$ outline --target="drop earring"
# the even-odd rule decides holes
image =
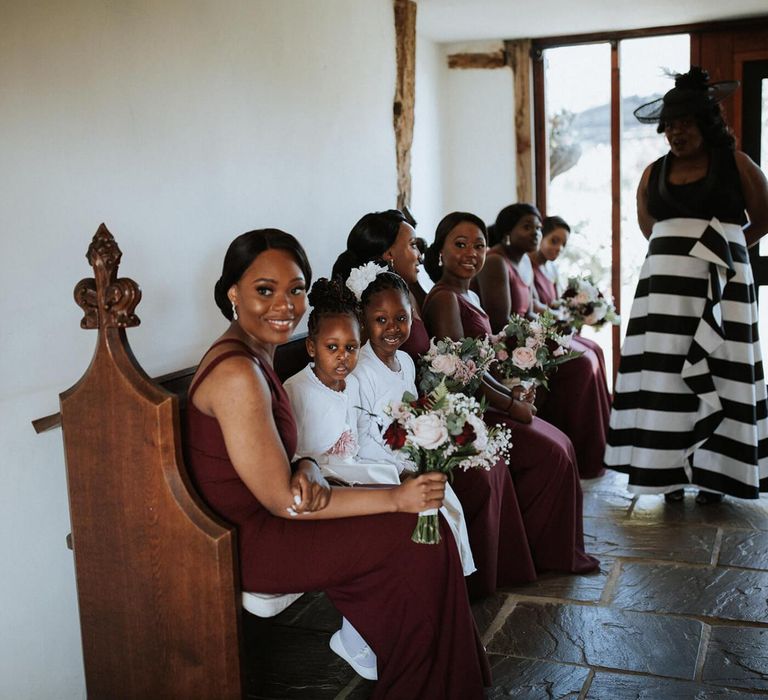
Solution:
[[[443,262],[442,253],[440,253],[439,256],[438,262],[438,266],[441,267],[443,266]]]
[[[237,322],[238,318],[237,308],[233,300],[232,303],[232,310],[233,320]]]

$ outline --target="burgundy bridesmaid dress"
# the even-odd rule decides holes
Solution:
[[[453,487],[462,505],[467,524],[470,543],[477,571],[467,578],[467,586],[470,597],[474,599],[491,595],[496,589],[533,581],[536,577],[536,571],[514,485],[506,463],[500,459],[489,471],[474,469],[454,472]],[[428,350],[430,337],[422,320],[414,316],[410,336],[400,349],[408,353],[418,365],[418,357]]]
[[[497,411],[491,409],[486,412],[485,421],[490,425],[501,423],[511,428],[513,445],[509,461],[509,465],[525,527],[527,538],[537,572],[551,571],[577,573],[586,573],[599,569],[599,561],[584,552],[582,503],[583,499],[573,446],[568,437],[556,427],[537,417],[529,424],[520,423]],[[455,295],[458,300],[464,336],[483,337],[489,335],[491,330],[487,314],[467,299],[438,283],[424,301],[426,307],[434,293],[441,289],[446,289]]]
[[[571,440],[576,453],[579,475],[583,478],[595,478],[605,473],[603,464],[610,411],[610,400],[605,379],[605,369],[598,356],[585,345],[577,340],[573,348],[585,352],[580,357],[562,364],[550,379],[548,389],[543,400],[537,403],[538,416],[562,430]],[[516,268],[506,257],[502,256],[507,266],[512,312],[525,315],[531,303],[531,290],[520,276]],[[499,253],[491,251],[489,255]]]
[[[279,593],[324,590],[335,606],[360,632],[377,655],[379,679],[373,691],[373,698],[482,698],[490,680],[489,668],[470,609],[455,541],[444,519],[440,521],[442,541],[439,545],[419,545],[410,540],[416,517],[411,514],[386,514],[316,521],[287,520],[271,515],[251,493],[232,466],[217,420],[198,411],[192,402],[197,387],[217,364],[234,355],[253,357],[270,386],[274,419],[288,456],[295,454],[296,428],[286,393],[271,367],[262,363],[238,340],[225,340],[232,348],[214,358],[190,389],[187,413],[187,452],[190,469],[203,498],[220,515],[237,526],[242,584],[244,590],[268,593]]]

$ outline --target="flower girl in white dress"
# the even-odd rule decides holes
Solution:
[[[315,282],[309,295],[309,301],[313,308],[308,321],[307,350],[313,362],[284,383],[296,419],[298,435],[297,453],[313,457],[326,477],[348,484],[399,484],[403,465],[392,451],[385,447],[367,460],[359,451],[360,444],[359,425],[369,430],[371,419],[362,409],[358,381],[352,373],[357,364],[360,347],[360,330],[357,301],[354,295],[339,282],[321,278]],[[347,661],[359,675],[370,680],[377,679],[375,654],[347,619],[343,619],[342,628],[332,635],[330,643],[332,650]],[[451,503],[445,515],[457,539],[465,575],[475,570],[460,504],[454,494],[446,484],[445,504]],[[413,385],[413,365],[411,361],[411,385]]]

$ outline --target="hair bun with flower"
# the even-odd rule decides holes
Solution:
[[[377,276],[388,271],[386,267],[379,265],[374,262],[369,262],[351,270],[346,283],[347,288],[352,291],[359,302],[362,300],[363,293],[371,283],[375,280]]]

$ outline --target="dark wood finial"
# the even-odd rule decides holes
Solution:
[[[115,327],[122,328],[137,326],[141,323],[134,311],[141,298],[141,290],[136,282],[128,278],[116,278],[122,253],[114,238],[102,222],[95,234],[85,255],[94,271],[94,277],[81,280],[74,289],[74,300],[84,310],[85,314],[80,327],[88,329]]]

